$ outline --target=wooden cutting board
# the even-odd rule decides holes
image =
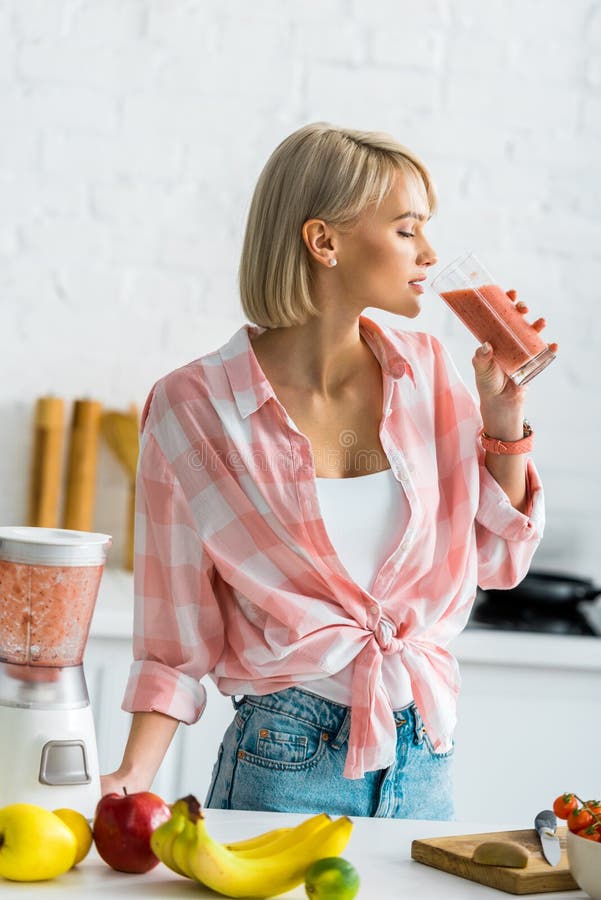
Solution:
[[[467,879],[513,894],[527,894],[579,889],[569,871],[566,847],[566,826],[557,829],[562,851],[561,861],[558,866],[552,867],[544,859],[538,835],[534,829],[452,836],[412,841],[411,857],[417,861]],[[471,858],[475,847],[483,841],[502,840],[513,841],[524,847],[530,854],[527,866],[521,869],[486,865],[473,862]]]

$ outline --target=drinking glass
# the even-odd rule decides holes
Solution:
[[[464,324],[481,343],[487,342],[491,344],[496,361],[516,385],[524,385],[541,372],[557,355],[518,310],[515,304],[472,252],[467,252],[443,269],[433,281],[432,286]]]

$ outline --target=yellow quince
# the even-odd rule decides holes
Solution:
[[[77,848],[77,841],[72,831],[60,818],[44,808],[29,803],[17,803],[0,808],[0,876],[13,881],[37,881],[51,879],[69,870],[75,862]]]
[[[76,838],[77,848],[76,856],[73,865],[76,865],[86,857],[90,849],[93,842],[93,837],[92,830],[86,818],[78,811],[68,808],[53,809],[53,813],[61,819],[70,829]]]

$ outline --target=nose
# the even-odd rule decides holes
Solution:
[[[423,237],[417,260],[417,264],[424,266],[431,266],[437,263],[438,259],[435,251],[425,237]]]

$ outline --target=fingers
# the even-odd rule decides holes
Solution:
[[[491,344],[489,342],[485,342],[477,348],[472,359],[472,363],[477,375],[482,375],[491,371],[494,367],[492,348]]]
[[[515,304],[515,307],[518,312],[523,315],[529,311],[529,307],[521,301],[516,302],[517,298],[517,292],[515,289],[511,289],[506,292],[507,297]]]
[[[492,346],[489,342],[485,342],[477,348],[472,359],[472,364],[477,374],[486,374],[497,368],[497,364],[494,359]]]
[[[522,316],[529,312],[529,307],[525,305],[522,301],[515,302],[517,297],[517,293],[514,289],[510,289],[506,293],[510,300],[515,303],[515,308]],[[539,334],[547,325],[546,320],[541,316],[530,325]],[[558,343],[551,343],[547,345],[553,353],[557,353]]]
[[[516,302],[517,298],[517,292],[515,289],[511,289],[506,292],[507,297],[515,304],[516,309],[521,315],[525,315],[529,311],[529,307],[521,301]]]
[[[491,343],[485,342],[477,348],[472,359],[472,364],[477,373],[483,372],[492,367],[493,356]]]
[[[475,372],[477,389],[481,398],[493,398],[502,394],[506,384],[509,380],[494,358],[493,349],[489,342],[485,342],[477,348],[472,359],[472,364]]]

